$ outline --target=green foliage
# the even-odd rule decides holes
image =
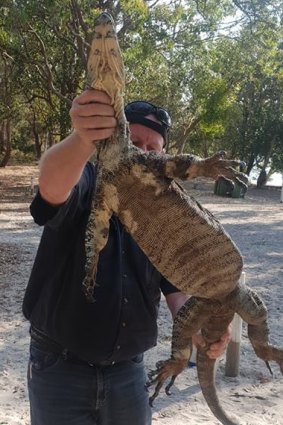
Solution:
[[[282,49],[282,29],[279,24],[283,6],[280,1],[256,0],[252,2],[227,0],[173,0],[169,2],[141,0],[21,0],[2,0],[0,8],[0,124],[9,119],[12,123],[11,143],[14,150],[37,157],[51,144],[57,142],[68,134],[71,128],[69,116],[70,103],[74,96],[82,91],[85,79],[86,62],[94,19],[104,8],[112,14],[116,22],[127,71],[126,100],[145,99],[165,107],[170,111],[173,121],[170,146],[173,152],[190,152],[201,155],[208,155],[224,147],[230,154],[246,161],[250,169],[256,164],[263,166],[269,165],[278,170],[283,169],[282,128],[282,92],[283,88]]]

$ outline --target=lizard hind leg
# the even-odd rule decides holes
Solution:
[[[202,302],[194,297],[190,297],[180,309],[175,317],[173,325],[172,340],[172,346],[171,357],[166,360],[157,362],[156,369],[150,372],[147,387],[156,384],[154,393],[150,398],[150,404],[152,405],[153,401],[158,395],[163,385],[167,379],[171,379],[169,383],[165,388],[166,395],[170,394],[170,390],[178,374],[179,374],[187,367],[192,351],[192,335],[198,332],[203,322],[203,316],[204,310]]]
[[[269,330],[267,322],[267,309],[263,302],[257,293],[244,285],[240,285],[236,299],[237,304],[235,308],[236,311],[248,325],[248,336],[255,352],[258,357],[264,360],[270,372],[272,373],[269,365],[269,361],[274,361],[278,363],[281,372],[283,375],[283,349],[271,345],[269,341]]]
[[[156,362],[156,369],[149,372],[148,377],[149,379],[146,385],[147,388],[155,384],[156,384],[155,389],[153,395],[149,398],[149,402],[152,407],[153,402],[158,395],[166,380],[169,378],[171,379],[165,388],[166,395],[170,395],[170,389],[173,385],[177,376],[184,370],[188,363],[191,353],[192,344],[190,339],[189,346],[184,350],[189,354],[182,358],[177,358],[172,355],[170,359],[162,361]]]

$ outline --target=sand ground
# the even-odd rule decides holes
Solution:
[[[26,368],[28,356],[28,324],[24,319],[21,312],[21,303],[41,233],[41,229],[36,226],[29,215],[28,207],[32,197],[30,189],[31,177],[37,178],[37,168],[12,166],[0,170],[0,366],[0,425],[28,425],[29,421],[26,385]],[[283,222],[283,204],[279,202],[280,190],[250,188],[244,200],[218,197],[213,194],[213,184],[200,181],[187,184],[187,188],[203,205],[211,210],[222,223],[240,248],[245,260],[246,283],[257,290],[266,303],[268,309],[272,343],[283,346]],[[241,345],[240,372],[236,378],[225,377],[225,356],[219,363],[216,379],[219,397],[224,408],[231,417],[238,418],[240,425],[283,425],[283,380],[277,365],[272,365],[273,376],[270,375],[263,362],[256,358],[247,338],[244,325]],[[195,368],[188,369],[179,376],[172,390],[172,394],[169,398],[162,391],[153,408],[153,424],[164,425],[215,425],[219,423],[213,416],[207,407],[199,388]],[[159,341],[157,346],[146,354],[146,362],[148,369],[153,368],[157,360],[167,358],[170,353],[171,318],[162,300],[159,321]]]

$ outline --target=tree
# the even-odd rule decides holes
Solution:
[[[256,46],[248,44],[248,37],[245,36],[246,58],[243,62],[243,67],[241,72],[242,76],[239,93],[234,104],[234,116],[230,118],[229,125],[225,137],[230,140],[228,145],[234,154],[236,154],[247,162],[247,173],[249,174],[253,167],[256,166],[262,169],[258,182],[258,187],[265,183],[268,176],[266,171],[268,167],[271,173],[279,168],[283,169],[283,163],[279,164],[281,156],[279,152],[282,150],[282,126],[283,118],[282,114],[283,76],[281,67],[282,59],[282,51],[278,39],[265,32],[264,44],[262,32],[257,35],[261,42]]]
[[[279,17],[282,6],[279,1],[257,0],[250,2],[227,0],[173,0],[165,3],[159,0],[58,0],[3,0],[0,10],[0,53],[9,59],[11,86],[12,118],[16,116],[20,104],[22,119],[11,121],[11,145],[28,152],[33,144],[37,159],[45,148],[65,137],[70,130],[69,108],[72,98],[83,89],[86,75],[85,71],[94,18],[103,10],[111,12],[116,22],[127,71],[126,100],[145,99],[165,107],[170,111],[174,123],[171,133],[171,152],[191,152],[207,156],[219,149],[226,148],[230,154],[249,160],[254,156],[253,164],[267,157],[269,135],[261,133],[258,127],[263,118],[267,129],[271,119],[270,108],[276,109],[276,98],[270,101],[275,85],[282,94],[280,71],[272,72],[280,62],[278,51],[280,35]],[[270,156],[272,163],[277,164],[281,157],[277,135],[272,145]],[[280,128],[280,113],[276,112],[276,124]],[[269,105],[256,101],[265,98],[270,100]],[[24,139],[19,139],[19,129]],[[259,109],[263,115],[258,119]],[[276,162],[272,157],[276,151]]]
[[[0,107],[0,167],[4,167],[8,162],[10,158],[12,149],[11,142],[11,129],[13,118],[13,113],[17,102],[13,95],[14,90],[13,83],[14,64],[12,59],[7,53],[2,51],[0,54],[0,69],[2,78],[0,80],[0,96],[2,100]]]

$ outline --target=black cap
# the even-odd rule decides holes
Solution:
[[[127,114],[126,112],[126,117],[129,123],[137,123],[145,126],[157,132],[163,137],[164,141],[164,145],[166,144],[167,140],[167,135],[168,131],[165,127],[158,123],[152,120],[142,116],[134,112],[128,112]]]

